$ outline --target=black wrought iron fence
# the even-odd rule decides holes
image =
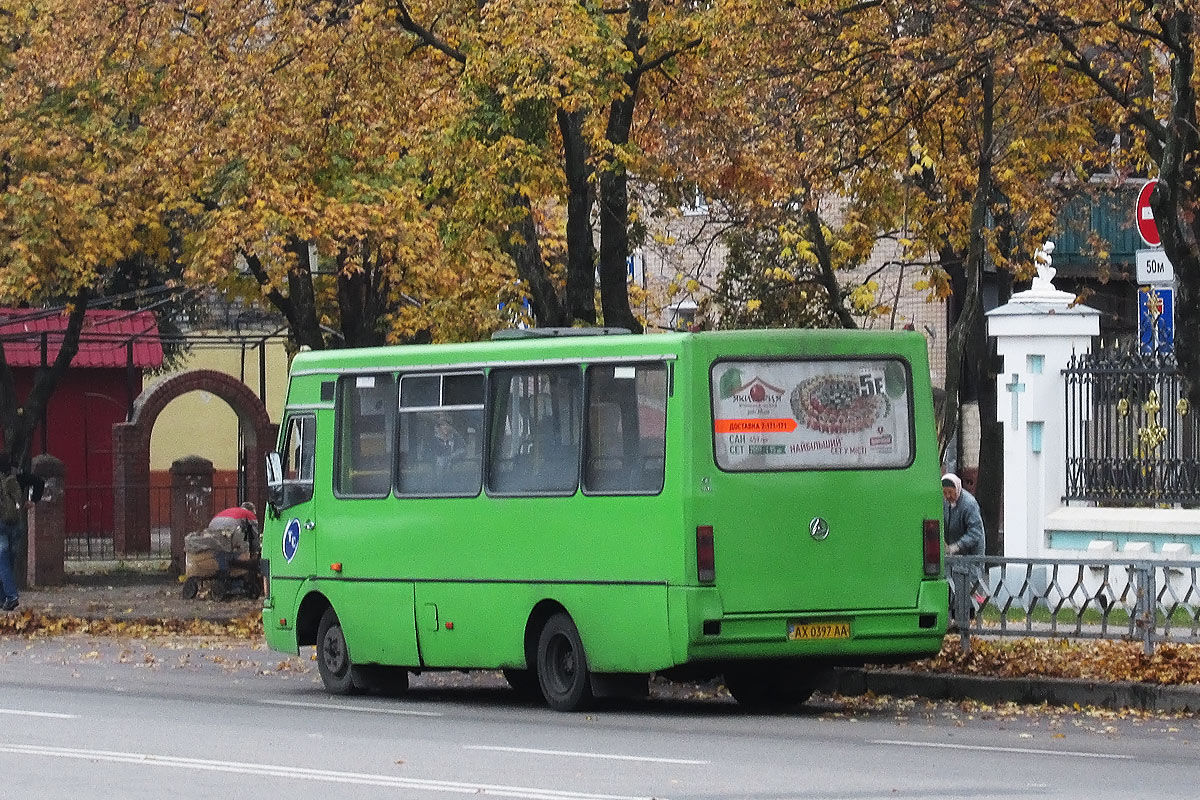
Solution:
[[[65,528],[64,557],[69,562],[106,561],[121,559],[165,559],[171,556],[171,516],[172,488],[168,485],[157,485],[143,488],[149,496],[150,530],[149,550],[142,552],[116,553],[114,541],[113,487],[108,484],[85,485],[69,484],[65,486]],[[213,506],[215,510],[238,504],[238,490],[237,486],[218,486],[213,488]]]
[[[1125,560],[948,556],[945,560],[951,587],[951,624],[960,633],[963,650],[970,650],[970,635],[1127,640],[1141,642],[1148,656],[1159,642],[1200,643],[1200,560],[1182,561],[1159,559]]]
[[[1113,505],[1200,504],[1200,427],[1185,395],[1184,382],[1173,355],[1143,355],[1136,351],[1101,347],[1090,353],[1073,355],[1065,370],[1066,434],[1066,501],[1088,501]]]

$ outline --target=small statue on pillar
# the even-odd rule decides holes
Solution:
[[[1052,266],[1052,254],[1055,248],[1054,242],[1046,240],[1036,252],[1034,258],[1037,275],[1032,280],[1031,291],[1042,293],[1057,291],[1052,282],[1057,270]]]

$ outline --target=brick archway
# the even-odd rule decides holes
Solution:
[[[247,466],[246,484],[249,497],[259,509],[265,508],[265,479],[263,467],[265,455],[274,446],[277,430],[261,400],[242,382],[227,374],[212,370],[191,370],[159,381],[146,388],[136,400],[131,419],[113,426],[114,526],[114,546],[117,554],[148,552],[150,548],[150,450],[152,429],[159,415],[173,399],[193,391],[206,391],[224,400],[234,410],[243,432],[243,452]]]

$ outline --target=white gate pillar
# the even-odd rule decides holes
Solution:
[[[1052,280],[1055,270],[1050,266],[1053,243],[1048,241],[1035,257],[1039,272],[1030,290],[1014,294],[1009,303],[986,313],[988,334],[995,338],[1004,365],[997,379],[997,416],[1004,433],[1003,555],[1007,557],[1041,557],[1046,549],[1045,523],[1047,514],[1062,505],[1066,487],[1065,463],[1066,437],[1065,379],[1062,373],[1073,353],[1090,352],[1091,338],[1099,334],[1099,311],[1083,305],[1074,305],[1075,295],[1054,289]]]

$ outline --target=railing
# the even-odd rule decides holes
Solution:
[[[150,523],[150,542],[148,552],[116,554],[114,543],[113,492],[112,485],[88,485],[68,484],[65,488],[65,525],[64,558],[69,562],[108,561],[119,559],[163,559],[171,557],[171,515],[172,487],[168,485],[157,485],[144,488],[149,497]],[[236,486],[218,486],[213,488],[213,509],[217,510],[238,504],[238,490]]]
[[[1074,355],[1064,370],[1066,414],[1066,500],[1122,505],[1200,504],[1200,426],[1185,396],[1184,383],[1173,355],[1143,355],[1135,351],[1106,347],[1090,353]]]
[[[1145,653],[1149,656],[1158,642],[1200,643],[1200,561],[1137,560],[1018,558],[966,556],[947,556],[945,560],[951,587],[950,625],[960,633],[962,650],[970,651],[970,636],[998,636],[1129,640],[1142,642]]]

